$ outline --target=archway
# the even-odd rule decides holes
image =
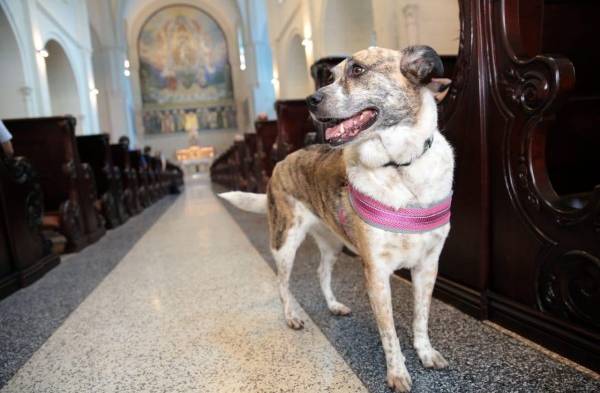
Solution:
[[[324,55],[328,56],[339,55],[347,55],[368,47],[373,44],[372,37],[374,29],[373,24],[373,14],[372,5],[370,0],[327,0],[323,16],[323,33]]]
[[[7,17],[0,6],[0,48],[0,92],[0,118],[7,118],[26,117],[28,114],[25,98],[28,93],[26,85],[18,42]]]
[[[56,40],[51,40],[46,43],[45,50],[49,53],[45,60],[48,85],[51,107],[51,113],[54,115],[61,115],[70,114],[77,118],[78,130],[81,128],[82,113],[75,75],[68,58],[62,46]]]
[[[302,40],[299,35],[295,35],[290,41],[287,51],[286,62],[286,69],[280,71],[280,79],[282,79],[283,89],[283,95],[287,98],[303,98],[310,94],[309,74],[307,66],[307,60],[304,46],[302,44]]]

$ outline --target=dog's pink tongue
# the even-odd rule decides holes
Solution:
[[[325,134],[326,139],[330,140],[335,138],[352,137],[356,135],[366,123],[372,119],[375,115],[375,110],[367,109],[350,118],[345,120],[341,123],[326,129]]]
[[[341,125],[339,124],[332,127],[327,128],[325,132],[325,138],[329,140],[340,136],[341,135],[340,130]]]

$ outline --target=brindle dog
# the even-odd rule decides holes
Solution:
[[[433,230],[417,233],[399,233],[370,225],[357,215],[349,204],[348,183],[364,194],[393,209],[415,206],[428,206],[450,195],[452,190],[454,159],[452,149],[437,127],[436,95],[445,94],[450,81],[434,78],[443,72],[440,58],[431,47],[413,46],[400,51],[372,47],[354,54],[333,69],[334,80],[307,99],[312,118],[327,125],[325,135],[329,145],[312,146],[293,153],[276,165],[266,194],[231,192],[220,195],[240,208],[255,212],[266,212],[268,216],[271,248],[277,264],[280,293],[287,323],[294,330],[304,326],[294,307],[289,289],[289,282],[296,251],[308,233],[313,236],[321,252],[319,271],[320,283],[329,308],[334,315],[348,315],[352,311],[336,299],[331,288],[331,275],[335,260],[345,245],[361,256],[370,301],[377,323],[386,357],[388,385],[396,391],[409,391],[412,383],[402,354],[393,319],[390,285],[390,277],[396,269],[406,268],[411,270],[414,298],[413,344],[424,367],[444,368],[448,364],[441,354],[431,346],[428,334],[428,319],[431,296],[437,273],[439,256],[450,228],[448,223]]]

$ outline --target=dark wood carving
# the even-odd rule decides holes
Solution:
[[[0,158],[0,247],[0,298],[8,295],[19,287],[29,285],[59,263],[60,258],[52,254],[50,241],[43,235],[41,229],[44,206],[42,190],[37,173],[26,159],[20,157],[13,159]]]
[[[460,2],[461,23],[460,48],[454,69],[452,87],[440,110],[440,125],[455,149],[457,159],[453,205],[452,229],[442,256],[436,294],[478,317],[493,320],[584,364],[596,370],[600,367],[600,218],[600,161],[597,152],[600,147],[598,104],[600,55],[581,44],[599,32],[594,17],[600,10],[600,3],[582,1],[465,0]]]
[[[333,75],[331,69],[344,60],[345,60],[345,57],[335,56],[325,57],[318,60],[311,66],[310,70],[315,86],[315,90],[316,90],[331,83]]]
[[[75,251],[99,239],[105,233],[104,222],[95,206],[97,199],[94,177],[90,167],[81,163],[75,139],[75,119],[69,116],[64,117],[56,117],[6,120],[5,124],[13,135],[13,143],[17,154],[26,156],[38,172],[46,210],[44,222],[63,233],[68,240],[67,251]]]
[[[216,183],[220,184],[230,189],[236,189],[237,167],[235,161],[236,149],[235,145],[233,145],[215,159],[211,165],[210,172],[211,180]]]
[[[258,183],[258,192],[265,192],[267,183],[272,173],[273,167],[273,161],[271,157],[273,145],[275,142],[277,135],[277,125],[276,121],[270,120],[265,121],[256,121],[255,126],[257,137],[257,149],[256,154],[255,173]]]
[[[243,172],[247,180],[247,188],[249,192],[258,192],[259,186],[255,168],[256,157],[257,147],[257,137],[256,133],[244,133],[244,146],[242,166],[243,166]]]
[[[315,86],[315,90],[316,90],[331,83],[333,78],[333,74],[330,70],[345,59],[345,57],[333,56],[331,57],[325,57],[318,60],[311,66],[310,70]],[[314,125],[315,132],[314,143],[325,143],[324,134],[325,130],[322,124],[316,122]]]
[[[272,156],[276,162],[281,161],[289,154],[303,147],[305,143],[305,139],[307,134],[315,131],[305,100],[278,100],[275,104],[277,119],[278,135],[272,151]]]
[[[96,190],[104,219],[108,228],[113,228],[118,226],[125,222],[129,216],[126,210],[126,201],[123,194],[120,172],[119,168],[113,166],[109,142],[109,136],[105,134],[77,136],[77,143],[81,160],[90,167],[95,180]]]
[[[132,168],[135,173],[138,181],[138,191],[141,204],[145,208],[151,205],[155,199],[153,190],[150,186],[148,176],[148,166],[140,150],[133,150],[129,152],[131,169]]]
[[[139,213],[143,210],[140,194],[138,176],[136,170],[130,165],[130,157],[128,149],[121,144],[111,144],[110,147],[113,164],[118,167],[122,175],[123,191],[127,212],[131,215],[135,215]]]

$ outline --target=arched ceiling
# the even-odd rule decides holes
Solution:
[[[136,25],[140,16],[145,18],[149,10],[155,10],[171,4],[178,3],[168,0],[112,0],[117,2],[117,6],[115,10],[120,13],[120,17],[124,20],[127,26],[132,27]],[[240,18],[240,12],[236,0],[218,0],[218,6],[215,7],[215,2],[208,0],[179,1],[180,4],[192,4],[211,13],[218,13],[218,15],[214,15],[221,23],[225,23],[234,29]]]

